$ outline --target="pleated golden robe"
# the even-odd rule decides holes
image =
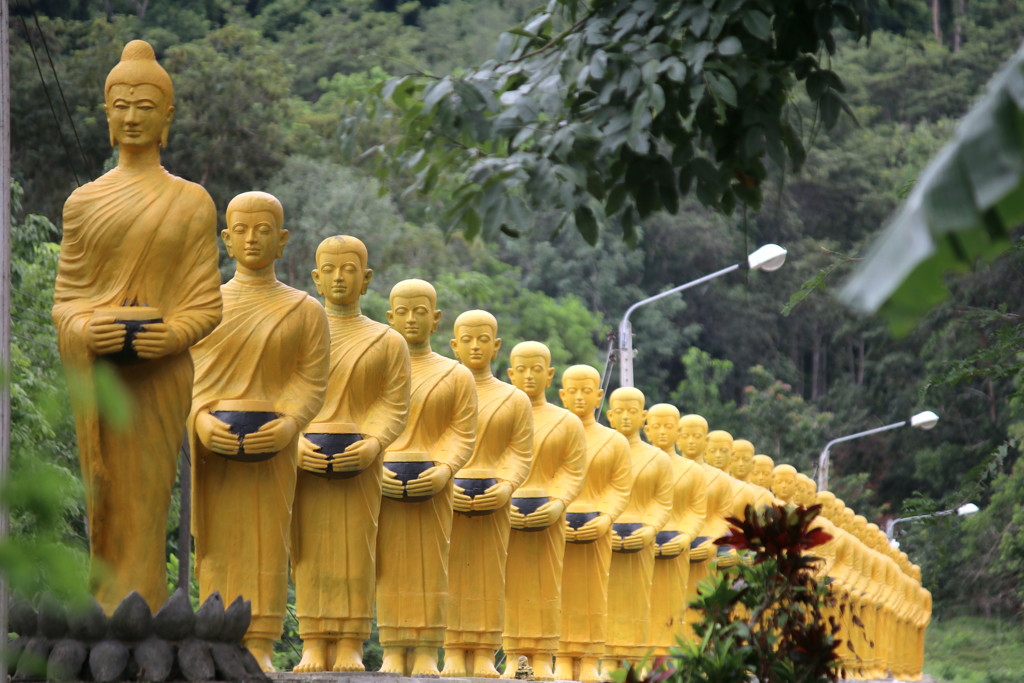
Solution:
[[[325,479],[299,468],[292,525],[292,563],[300,636],[368,639],[373,619],[377,530],[381,498],[382,460],[380,455],[372,465],[352,479]],[[314,422],[353,422],[364,437],[376,437],[386,449],[404,429],[408,413],[411,371],[407,344],[402,336],[388,326],[361,315],[344,316],[328,312],[331,341],[331,362],[324,404]]]
[[[651,591],[654,567],[654,542],[635,552],[612,552],[609,588],[609,625],[606,652],[606,656],[634,661],[644,656],[651,649],[650,634]],[[619,522],[640,522],[660,531],[668,520],[672,507],[672,494],[671,462],[668,455],[661,450],[643,442],[637,437],[630,442],[633,483],[627,507],[619,518]]]
[[[504,618],[505,574],[510,528],[510,503],[488,514],[472,516],[458,513],[454,514],[449,565],[450,595],[445,647],[459,649],[500,648]],[[521,485],[529,470],[533,439],[533,421],[530,399],[524,392],[491,376],[476,380],[478,407],[476,446],[464,470],[484,471],[499,481],[510,483],[514,489]]]
[[[564,513],[555,523],[540,531],[511,530],[506,577],[506,602],[503,645],[506,652],[556,653],[561,623],[561,587],[565,539]],[[586,454],[586,439],[582,422],[571,412],[546,403],[533,406],[534,434],[530,471],[522,486],[523,490],[543,490],[550,499],[559,499],[568,506],[577,496],[582,488]]]
[[[194,422],[196,414],[223,399],[271,400],[278,415],[292,417],[302,430],[322,406],[329,361],[329,331],[323,307],[312,297],[275,280],[270,282],[238,274],[221,288],[224,301],[224,319],[212,334],[191,349],[197,370],[189,428],[193,468],[193,531],[196,549],[196,571],[202,600],[217,590],[228,603],[239,595],[252,601],[252,620],[246,637],[272,639],[280,637],[286,606],[291,513],[296,481],[297,434],[274,458],[259,462],[238,462],[210,452],[195,435]]]
[[[704,544],[711,544],[716,553],[718,546],[714,546],[712,542],[726,533],[730,527],[724,518],[732,514],[732,499],[733,491],[728,476],[720,470],[706,463],[701,463],[707,482],[707,516],[698,536],[705,538]],[[697,596],[699,583],[712,572],[714,560],[705,560],[691,561],[687,587],[687,605],[686,620],[689,625],[703,619],[703,613],[688,606]],[[687,636],[693,639],[694,635],[691,629],[687,629]]]
[[[425,501],[404,502],[384,497],[380,509],[377,546],[377,616],[381,645],[387,647],[442,646],[446,624],[448,593],[448,563],[452,522],[452,483],[450,479],[439,493]],[[472,373],[458,362],[430,352],[411,356],[412,382],[408,422],[404,431],[389,448],[388,452],[425,451],[436,465],[447,465],[454,473],[462,468],[473,452],[476,428],[476,394]]]
[[[611,557],[611,530],[591,543],[566,543],[562,579],[562,616],[558,656],[599,658],[604,654],[608,615],[608,587]],[[582,491],[567,510],[571,512],[599,512],[614,521],[627,506],[631,489],[632,475],[629,442],[619,433],[594,421],[586,426],[587,462]]]
[[[86,501],[90,550],[90,589],[109,614],[129,591],[138,590],[155,612],[167,599],[165,547],[167,516],[192,389],[193,367],[187,347],[211,332],[221,318],[215,206],[203,187],[174,176],[158,166],[148,170],[127,171],[118,167],[74,191],[65,204],[53,317],[62,361],[68,373]],[[110,366],[128,395],[131,411],[127,424],[117,428],[98,413],[93,369],[96,360],[85,344],[84,331],[95,310],[120,306],[129,301],[156,307],[185,345],[179,353],[131,366]]]
[[[702,466],[682,456],[670,456],[673,486],[673,498],[672,511],[663,531],[678,531],[686,548],[682,554],[674,558],[656,557],[652,585],[651,616],[651,641],[659,654],[666,654],[668,649],[676,645],[678,639],[685,636],[685,623],[687,584],[689,577],[689,544],[699,533],[707,514],[707,485]]]

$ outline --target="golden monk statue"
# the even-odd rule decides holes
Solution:
[[[304,292],[285,285],[277,279],[274,267],[288,240],[281,204],[270,194],[249,191],[234,198],[228,205],[222,238],[236,265],[235,277],[220,288],[225,303],[222,323],[207,337],[192,347],[196,376],[188,425],[193,467],[193,529],[201,600],[216,590],[223,596],[242,596],[252,601],[252,620],[244,641],[265,671],[272,671],[272,644],[281,634],[286,608],[291,514],[296,482],[297,441],[300,430],[317,414],[323,402],[329,359],[329,335],[326,315],[318,302]],[[241,437],[239,431],[247,417],[260,417],[258,430]]]
[[[440,676],[437,665],[438,651],[444,640],[448,604],[448,564],[453,511],[453,475],[467,463],[475,447],[477,399],[472,372],[461,364],[431,351],[430,338],[441,318],[434,286],[422,280],[412,279],[398,282],[390,292],[387,320],[407,341],[411,358],[412,382],[408,421],[405,430],[385,451],[377,550],[377,619],[383,654],[381,672],[410,676]]]
[[[629,441],[633,482],[627,507],[612,528],[612,556],[609,590],[609,629],[605,656],[602,662],[602,675],[606,678],[624,662],[630,665],[637,665],[651,648],[650,620],[656,537],[668,520],[672,510],[674,482],[671,461],[663,451],[642,441],[639,435],[647,416],[644,393],[632,387],[621,387],[613,392],[609,400],[608,420],[611,426]]]
[[[566,511],[566,542],[562,579],[562,608],[561,631],[554,674],[556,679],[595,683],[601,680],[599,661],[605,650],[608,614],[608,588],[611,557],[611,526],[627,505],[632,482],[630,445],[623,435],[596,422],[595,413],[603,396],[600,373],[594,368],[586,365],[573,365],[563,372],[559,394],[563,405],[583,422],[586,439],[586,465],[583,490]]]
[[[406,424],[410,386],[410,362],[406,342],[400,333],[361,314],[360,297],[365,294],[373,276],[364,242],[352,236],[336,236],[325,239],[318,247],[312,278],[325,303],[331,338],[331,359],[324,405],[304,436],[299,436],[299,469],[292,525],[292,560],[299,634],[303,640],[302,658],[294,671],[363,671],[362,644],[369,637],[374,610],[377,525],[380,507],[383,451],[399,436]],[[326,440],[316,435],[335,432],[338,424],[353,432],[341,453],[325,452]]]
[[[506,584],[506,602],[503,642],[506,659],[504,678],[515,678],[519,656],[529,657],[536,680],[553,679],[552,660],[558,646],[562,615],[561,604],[561,587],[565,546],[565,509],[582,490],[586,456],[586,442],[583,425],[576,416],[547,402],[545,392],[554,375],[549,348],[538,342],[528,341],[517,344],[511,351],[509,373],[512,384],[527,394],[532,404],[534,432],[531,466],[526,479],[513,495]]]
[[[510,501],[513,491],[521,485],[529,471],[533,440],[532,404],[525,393],[494,377],[490,367],[502,345],[495,317],[483,310],[471,310],[461,314],[455,321],[451,346],[458,360],[472,372],[475,382],[478,407],[476,442],[472,457],[456,475],[454,502],[456,514],[453,521],[449,565],[449,600],[443,676],[498,678],[493,655],[501,645],[505,598],[505,573],[510,530]]]
[[[775,465],[773,459],[767,455],[757,454],[752,459],[752,464],[748,481],[770,492]]]
[[[672,469],[673,501],[671,514],[664,528],[658,535],[652,590],[651,613],[651,641],[657,654],[668,654],[669,648],[676,646],[678,638],[685,637],[686,601],[690,562],[690,544],[699,534],[707,515],[707,483],[702,466],[682,456],[675,450],[679,434],[680,415],[677,408],[668,404],[657,404],[649,408],[645,430],[648,440],[669,455]]]
[[[188,347],[211,332],[221,318],[215,206],[203,187],[169,174],[160,166],[160,149],[165,146],[174,113],[172,83],[146,41],[131,41],[107,77],[104,102],[111,144],[119,146],[118,165],[100,178],[76,189],[64,205],[63,230],[53,311],[61,357],[72,387],[72,404],[85,492],[90,548],[90,589],[109,614],[130,591],[137,590],[155,611],[167,598],[165,538],[168,512],[191,394],[193,369]],[[131,411],[127,424],[112,424],[98,412],[93,368],[104,355],[127,363],[109,366],[129,396]],[[139,321],[149,319],[139,332]],[[133,326],[131,338],[125,324]]]
[[[732,488],[724,472],[704,461],[710,444],[708,422],[701,416],[693,414],[680,417],[678,445],[683,456],[702,465],[707,484],[707,515],[697,538],[691,543],[690,570],[687,586],[687,605],[697,597],[699,583],[712,572],[708,562],[716,557],[718,547],[713,542],[726,533],[729,528],[725,518],[731,514]],[[720,439],[715,443],[722,455],[731,454],[731,439]],[[700,618],[694,610],[686,610],[686,622],[692,625]],[[686,632],[689,638],[696,637],[691,628]]]
[[[752,489],[757,507],[761,507],[774,504],[775,499],[770,490],[771,477],[774,467],[774,463],[771,458],[765,455],[754,455],[754,446],[747,440],[738,440],[734,445],[732,473],[735,478],[747,484]],[[745,444],[750,444],[749,450]]]
[[[747,505],[756,505],[757,498],[753,489],[731,475],[733,459],[736,441],[731,434],[723,430],[716,430],[709,433],[708,438],[708,446],[705,453],[705,462],[723,472],[731,489],[731,504],[726,515],[743,519]],[[751,459],[754,446],[750,445]],[[741,442],[741,449],[745,449]]]

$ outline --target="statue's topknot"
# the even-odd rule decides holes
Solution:
[[[104,93],[108,96],[112,86],[118,84],[136,85],[143,84],[149,84],[158,87],[168,99],[168,105],[173,104],[174,92],[173,85],[169,76],[162,66],[157,62],[155,53],[152,47],[148,42],[141,40],[133,40],[126,44],[122,52],[121,59],[108,74],[105,84]]]

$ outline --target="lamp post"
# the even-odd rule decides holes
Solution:
[[[940,417],[932,411],[923,411],[906,420],[845,436],[839,437],[828,442],[819,456],[817,476],[818,490],[823,491],[828,489],[829,450],[833,445],[882,432],[906,426],[910,426],[925,430],[933,429]]]
[[[947,516],[955,513],[959,516],[968,516],[976,513],[980,510],[977,505],[973,503],[967,503],[957,508],[928,514],[904,517],[889,520],[886,524],[886,536],[892,542],[898,543],[893,540],[895,525],[908,521],[934,517]]]
[[[629,320],[632,313],[640,307],[665,297],[704,283],[739,269],[745,266],[751,270],[763,270],[769,272],[776,270],[785,262],[787,251],[776,244],[767,244],[748,255],[746,261],[732,265],[687,283],[675,287],[632,304],[627,310],[618,326],[618,359],[620,367],[620,387],[634,387],[633,366],[633,358],[635,351],[632,347],[632,330]]]

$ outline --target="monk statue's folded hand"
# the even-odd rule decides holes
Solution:
[[[623,548],[623,540],[621,536],[613,529],[611,532],[611,545],[613,551],[621,551]]]
[[[473,499],[473,510],[478,511],[489,511],[498,509],[504,506],[510,499],[513,492],[513,488],[511,484],[507,482],[499,482],[488,488],[484,493]]]
[[[133,347],[140,359],[151,360],[178,353],[184,350],[185,344],[176,330],[170,325],[166,323],[148,323],[134,336]]]
[[[510,509],[510,515],[511,527],[515,529],[521,529],[526,528],[526,516],[519,512],[515,505],[512,505]]]
[[[629,536],[623,540],[622,547],[627,550],[638,550],[652,543],[656,534],[655,528],[645,525],[634,532]]]
[[[553,499],[540,507],[532,513],[526,516],[526,527],[531,528],[545,528],[555,523],[562,514],[565,508],[565,503],[558,499]]]
[[[379,441],[376,437],[370,436],[348,446],[342,454],[334,456],[334,470],[360,472],[370,467],[375,461],[383,450]]]
[[[97,356],[107,355],[120,351],[123,347],[126,334],[126,326],[116,322],[113,316],[98,316],[91,319],[87,324],[85,330],[85,342],[90,351]]]
[[[275,453],[284,449],[294,438],[298,430],[298,426],[293,418],[285,416],[271,421],[265,424],[257,431],[245,436],[243,441],[245,452],[249,454]]]
[[[422,472],[416,479],[409,481],[406,485],[406,490],[410,496],[433,496],[440,492],[452,477],[452,469],[445,465],[437,465]]]
[[[405,493],[405,487],[401,480],[398,479],[393,471],[388,469],[386,465],[383,467],[382,490],[383,495],[393,499],[402,499]]]
[[[317,473],[322,473],[326,471],[330,463],[329,456],[320,452],[320,447],[310,441],[305,436],[300,435],[298,441],[298,466],[307,471]]]
[[[681,554],[689,545],[689,540],[680,535],[665,543],[658,546],[658,556],[675,557]]]
[[[465,494],[465,489],[457,485],[453,486],[453,509],[458,512],[466,513],[471,512],[474,508],[473,499]]]
[[[579,542],[585,542],[594,541],[606,534],[611,526],[611,518],[605,514],[599,514],[597,517],[587,522],[576,531],[576,540]]]
[[[240,446],[238,437],[233,433],[228,425],[215,417],[208,411],[203,411],[196,414],[195,426],[197,435],[203,445],[211,451],[220,455],[230,456],[237,454]]]
[[[716,548],[710,540],[704,543],[691,550],[690,557],[691,562],[707,560],[715,554]]]

